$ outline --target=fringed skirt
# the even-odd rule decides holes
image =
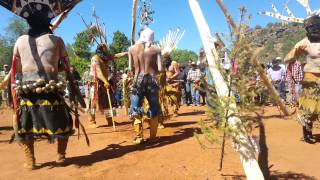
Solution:
[[[320,80],[320,76],[310,73],[305,73],[305,75],[304,80],[302,84],[302,89],[303,87],[302,93],[299,99],[299,109],[309,114],[320,114],[320,85],[318,81]]]

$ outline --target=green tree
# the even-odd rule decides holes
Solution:
[[[1,68],[4,64],[11,64],[11,60],[12,54],[13,49],[11,45],[9,45],[7,39],[6,41],[5,37],[0,36],[0,64]]]
[[[81,76],[82,76],[85,71],[89,70],[89,67],[90,61],[88,61],[79,57],[75,56],[71,56],[70,60],[70,64],[74,66],[77,71],[78,71]]]
[[[171,54],[171,59],[175,61],[176,61],[182,65],[186,65],[189,60],[196,61],[198,57],[196,53],[194,51],[181,49],[178,49],[174,51]]]
[[[89,68],[90,61],[92,54],[91,49],[93,45],[88,35],[87,30],[80,31],[82,32],[77,33],[73,40],[75,40],[73,44],[67,44],[66,47],[67,52],[69,56],[70,62],[71,65],[75,66],[76,69],[80,74],[82,76],[84,72],[88,70]]]
[[[14,44],[18,37],[26,33],[28,28],[28,26],[26,22],[22,19],[15,16],[13,16],[13,17],[9,19],[9,23],[8,24],[4,29],[6,32],[6,34],[4,35],[0,35],[0,65],[2,68],[3,64],[11,64],[11,61]]]
[[[80,58],[87,60],[89,60],[90,59],[92,54],[91,53],[91,48],[93,44],[92,43],[90,40],[90,39],[86,30],[85,30],[76,34],[75,38],[75,42],[73,43],[72,48],[74,52],[74,54]]]
[[[29,27],[25,20],[19,17],[15,16],[11,17],[8,24],[4,29],[6,32],[6,38],[9,43],[13,46],[13,45],[18,38],[20,36],[27,33]]]
[[[110,51],[110,53],[114,55],[114,54],[122,52],[124,52],[128,51],[129,45],[130,47],[130,42],[128,38],[127,38],[125,34],[119,31],[117,31],[113,33],[113,37],[112,42],[109,47]],[[116,61],[116,64],[118,69],[126,69],[124,68],[128,67],[128,57],[126,56],[127,57],[123,57]]]

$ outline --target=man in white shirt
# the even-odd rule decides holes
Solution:
[[[285,100],[285,69],[282,68],[279,64],[280,64],[279,60],[275,59],[272,62],[272,67],[270,67],[267,71],[268,77],[274,86],[277,90],[279,94],[281,99],[284,100]]]

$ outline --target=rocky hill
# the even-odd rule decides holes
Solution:
[[[306,32],[305,31],[303,25],[299,24],[293,24],[273,23],[269,23],[266,27],[262,28],[261,26],[257,26],[247,31],[246,36],[250,42],[253,42],[254,46],[261,47],[265,47],[260,54],[260,56],[263,62],[270,62],[274,58],[279,56],[284,58],[285,56],[295,44],[305,37]]]

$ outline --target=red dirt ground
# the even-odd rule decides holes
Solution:
[[[36,142],[35,151],[38,169],[33,171],[24,170],[22,166],[24,160],[22,151],[16,143],[8,144],[11,133],[11,112],[3,110],[0,115],[0,179],[96,179],[172,179],[245,179],[238,155],[231,147],[231,143],[227,141],[223,171],[219,173],[218,169],[220,154],[220,144],[208,145],[207,149],[202,148],[194,133],[199,132],[199,126],[198,121],[206,118],[203,107],[189,107],[183,106],[180,111],[181,115],[166,122],[167,128],[157,131],[160,138],[158,144],[132,145],[133,131],[131,124],[121,110],[116,120],[120,123],[117,127],[117,133],[111,127],[102,127],[95,129],[87,129],[91,142],[91,146],[87,147],[83,136],[78,140],[76,135],[71,137],[67,152],[67,165],[63,167],[56,166],[54,162],[56,155],[56,145],[49,144],[45,141]],[[284,119],[276,108],[268,107],[262,115],[265,129],[265,138],[268,149],[267,153],[268,161],[264,163],[270,170],[275,179],[315,179],[320,178],[320,156],[318,155],[320,144],[309,145],[299,141],[300,135],[300,127],[293,117]],[[86,116],[82,115],[81,120],[87,126]],[[98,119],[99,126],[106,124],[102,119]],[[148,129],[144,133],[148,137]],[[264,141],[264,136],[259,138]]]

